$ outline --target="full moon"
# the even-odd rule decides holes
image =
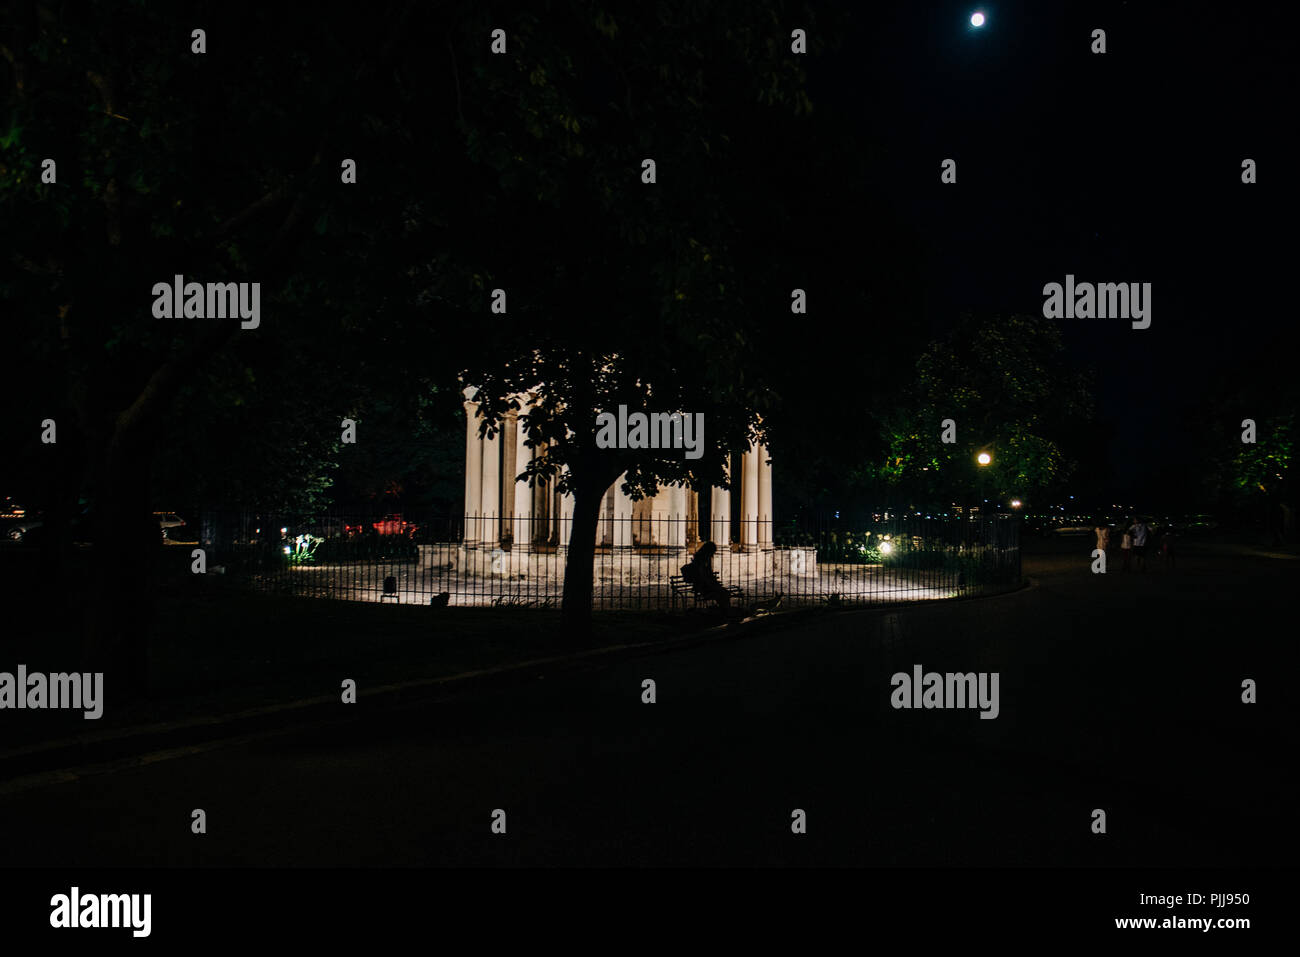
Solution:
[[[985,20],[984,14],[980,12],[976,12],[971,17],[971,24],[976,27],[980,27],[984,24]]]

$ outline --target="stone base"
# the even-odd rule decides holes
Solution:
[[[815,548],[783,548],[774,550],[774,571],[778,577],[816,578],[818,574],[817,552]]]
[[[417,546],[419,556],[418,567],[425,570],[434,568],[453,569],[464,567],[463,562],[464,547],[448,543],[446,544],[426,544]]]
[[[420,568],[452,567],[461,575],[489,578],[537,581],[550,579],[562,580],[567,559],[567,548],[540,551],[524,548],[481,547],[458,545],[426,545],[420,547]],[[645,549],[630,547],[598,548],[593,559],[593,577],[596,584],[647,585],[666,585],[692,557],[686,546]],[[714,569],[724,583],[743,586],[747,582],[773,578],[816,578],[818,574],[816,550],[811,548],[753,548],[749,550],[721,552],[714,559]]]

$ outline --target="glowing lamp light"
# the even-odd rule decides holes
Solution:
[[[289,546],[285,546],[283,549],[284,554],[289,555],[287,554],[291,554],[291,549]]]
[[[984,25],[985,21],[985,15],[981,12],[975,12],[971,17],[970,21],[973,26],[978,28]]]
[[[977,457],[977,462],[982,466],[988,466],[991,462],[991,455],[986,452],[980,452]]]
[[[1022,502],[1018,499],[1014,499],[1010,502],[1011,508],[1021,508]]]
[[[886,541],[881,543],[880,548],[882,555],[888,555],[892,553],[893,549],[893,545],[890,542]]]

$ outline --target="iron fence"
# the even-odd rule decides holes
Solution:
[[[682,576],[698,549],[714,535],[716,552],[710,563],[719,583],[742,605],[864,604],[962,597],[1010,589],[1021,582],[1019,528],[1016,519],[1001,517],[935,518],[901,517],[855,524],[800,528],[747,518],[720,524],[656,513],[632,518],[602,517],[593,544],[592,592],[594,609],[674,609],[714,603]],[[410,604],[560,606],[573,524],[571,516],[556,516],[542,523],[492,515],[470,515],[409,520],[400,516],[317,516],[304,518],[262,513],[206,511],[200,535],[208,572],[262,591],[307,596]]]

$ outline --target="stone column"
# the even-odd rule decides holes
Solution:
[[[655,494],[650,500],[648,508],[650,544],[661,546],[668,544],[668,522],[671,507],[667,487],[657,487]]]
[[[719,550],[726,549],[730,543],[730,490],[714,487],[712,491],[711,508],[710,536]]]
[[[761,547],[768,548],[772,547],[772,518],[771,461],[767,447],[763,445],[758,448],[759,465],[758,470],[758,542]]]
[[[499,430],[494,436],[483,440],[483,449],[481,511],[484,517],[481,522],[481,541],[486,547],[497,548],[500,544],[500,467],[502,434]]]
[[[518,474],[516,467],[517,443],[517,422],[515,413],[509,413],[503,418],[500,449],[501,464],[500,473],[501,478],[500,513],[499,533],[503,539],[512,538],[515,497],[515,487],[514,476]]]
[[[715,487],[712,489],[711,512],[711,537],[720,551],[726,549],[730,543],[730,512],[731,494],[730,489]],[[728,477],[730,481],[730,456],[728,456],[726,467],[728,471]]]
[[[513,550],[527,550],[531,545],[533,534],[532,512],[533,498],[533,489],[529,481],[513,481],[514,514],[513,519]],[[526,469],[532,457],[533,450],[526,445],[527,433],[523,420],[528,406],[522,405],[516,420],[515,441],[515,475],[522,474]]]
[[[632,547],[632,530],[633,500],[621,489],[627,473],[623,473],[614,484],[613,547]]]
[[[574,500],[571,492],[561,496],[560,505],[560,513],[558,517],[559,524],[558,528],[559,534],[558,539],[560,547],[568,547],[572,526],[574,506]],[[569,473],[567,464],[563,469],[564,474]]]
[[[674,547],[684,547],[686,542],[686,521],[687,517],[686,498],[686,490],[684,486],[675,485],[668,488],[668,515],[667,544]]]
[[[477,516],[481,509],[482,442],[478,432],[478,404],[469,398],[477,393],[473,388],[467,388],[465,392],[466,398],[464,405],[467,423],[465,497],[464,507],[465,515],[464,544],[468,546],[477,545],[480,533]]]
[[[757,520],[759,513],[759,484],[758,480],[759,466],[759,452],[756,445],[750,445],[743,456],[742,477],[742,506],[740,515],[741,527],[741,543],[747,549],[757,546]]]

